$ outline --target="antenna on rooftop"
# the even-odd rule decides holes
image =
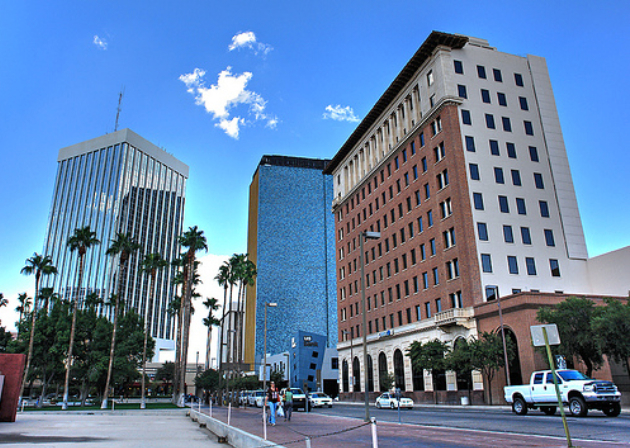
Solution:
[[[119,98],[117,110],[115,123],[115,127],[114,132],[116,132],[118,128],[119,116],[121,110],[121,106],[122,100],[124,93],[124,87],[123,87],[119,94]]]

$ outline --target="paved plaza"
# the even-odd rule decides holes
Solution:
[[[186,415],[188,409],[177,410],[94,412],[73,411],[69,412],[31,412],[19,413],[15,423],[0,423],[0,445],[4,448],[80,448],[171,448],[175,447],[196,448],[205,448],[226,447],[227,445],[218,443],[215,435],[193,423]]]

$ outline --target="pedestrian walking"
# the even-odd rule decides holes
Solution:
[[[285,421],[289,420],[290,422],[292,413],[293,407],[293,394],[290,389],[286,389],[283,399]]]
[[[265,400],[265,404],[269,404],[269,422],[271,426],[275,426],[276,422],[276,414],[277,408],[280,402],[280,397],[279,392],[276,388],[275,383],[272,381],[266,393]]]

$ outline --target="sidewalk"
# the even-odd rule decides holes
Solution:
[[[376,426],[377,430],[379,448],[424,447],[436,448],[471,447],[502,447],[529,448],[534,447],[547,448],[566,447],[566,439],[559,438],[519,435],[497,432],[462,430],[415,425],[378,422]],[[355,418],[335,417],[317,413],[294,412],[291,422],[284,422],[283,418],[278,418],[276,427],[267,426],[267,440],[286,448],[301,447],[324,448],[322,447],[364,448],[372,446],[371,425]],[[263,437],[262,410],[254,408],[233,408],[231,418],[231,425],[256,436]],[[580,448],[597,448],[630,447],[630,443],[592,442],[579,441]],[[225,423],[227,422],[227,407],[214,407],[212,411],[213,417]],[[202,413],[208,414],[209,408],[201,408]],[[488,408],[501,410],[493,406]]]
[[[27,447],[50,448],[56,447],[69,448],[107,448],[111,447],[122,448],[169,448],[185,446],[187,448],[220,448],[228,445],[218,443],[214,434],[191,423],[186,416],[188,409],[181,410],[113,411],[98,411],[48,412],[44,411],[19,413],[15,423],[0,423],[0,445],[4,448],[23,448]]]

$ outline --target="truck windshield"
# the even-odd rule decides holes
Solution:
[[[566,381],[585,380],[590,380],[590,378],[580,372],[573,370],[566,370],[564,371],[559,371],[557,372],[560,377],[564,380]]]

